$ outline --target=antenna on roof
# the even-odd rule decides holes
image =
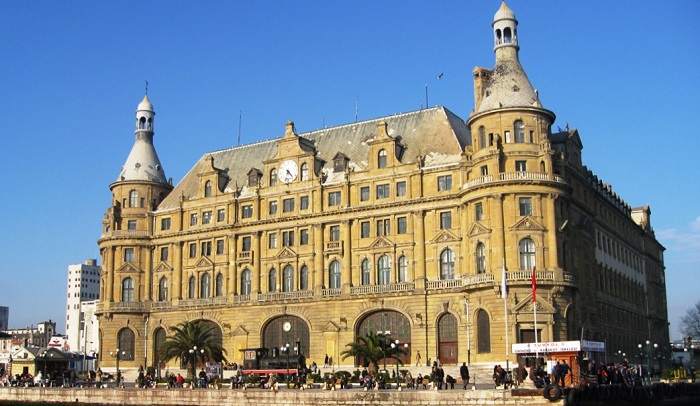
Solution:
[[[356,96],[356,101],[355,118],[355,122],[359,121],[358,120],[358,116],[359,102],[359,98],[360,97]]]
[[[145,93],[146,97],[148,93],[148,82],[149,81],[145,80]]]
[[[425,99],[426,109],[429,108],[428,95],[428,86],[426,83],[425,88]]]
[[[238,135],[238,141],[237,146],[240,146],[241,130],[242,115],[242,111],[240,110],[239,110],[239,118]]]

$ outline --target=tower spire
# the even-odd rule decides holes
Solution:
[[[497,61],[502,58],[513,58],[517,60],[519,47],[518,41],[517,30],[518,22],[513,11],[506,5],[505,1],[503,1],[499,10],[495,13],[492,25],[494,34],[494,52],[496,53]]]

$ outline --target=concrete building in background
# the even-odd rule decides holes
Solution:
[[[663,246],[655,238],[649,207],[632,207],[583,163],[581,134],[575,129],[556,129],[554,112],[546,108],[518,60],[520,48],[515,14],[503,3],[491,23],[493,34],[494,68],[474,68],[474,108],[466,121],[442,106],[298,134],[290,121],[280,138],[204,154],[175,187],[166,177],[153,143],[155,109],[146,96],[137,107],[134,145],[111,189],[111,203],[105,214],[99,244],[103,266],[97,315],[100,321],[100,366],[114,366],[115,359],[103,355],[120,348],[122,369],[159,364],[157,355],[169,329],[184,320],[206,320],[228,353],[229,361],[241,362],[240,349],[257,347],[280,348],[298,342],[309,359],[321,362],[326,354],[349,369],[359,361],[339,357],[346,344],[370,332],[390,332],[392,340],[409,349],[402,361],[408,365],[435,359],[452,366],[465,361],[485,365],[506,364],[507,344],[578,340],[605,342],[608,358],[619,349],[631,355],[640,342],[669,343]]]
[[[71,351],[79,352],[84,350],[86,339],[84,332],[86,327],[85,320],[91,321],[85,316],[86,310],[85,302],[91,302],[94,309],[94,302],[99,299],[100,285],[100,268],[97,264],[97,260],[93,259],[87,259],[81,264],[68,265],[67,282],[66,334],[66,339]]]
[[[9,327],[9,307],[4,306],[0,306],[0,331],[5,331],[10,328]]]

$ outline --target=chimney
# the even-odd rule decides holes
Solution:
[[[475,67],[473,71],[474,81],[474,89],[475,107],[474,112],[478,112],[484,94],[484,90],[488,81],[491,76],[492,70],[485,68]]]

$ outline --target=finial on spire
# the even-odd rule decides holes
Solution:
[[[146,97],[148,93],[148,82],[149,81],[145,80],[145,93]]]

